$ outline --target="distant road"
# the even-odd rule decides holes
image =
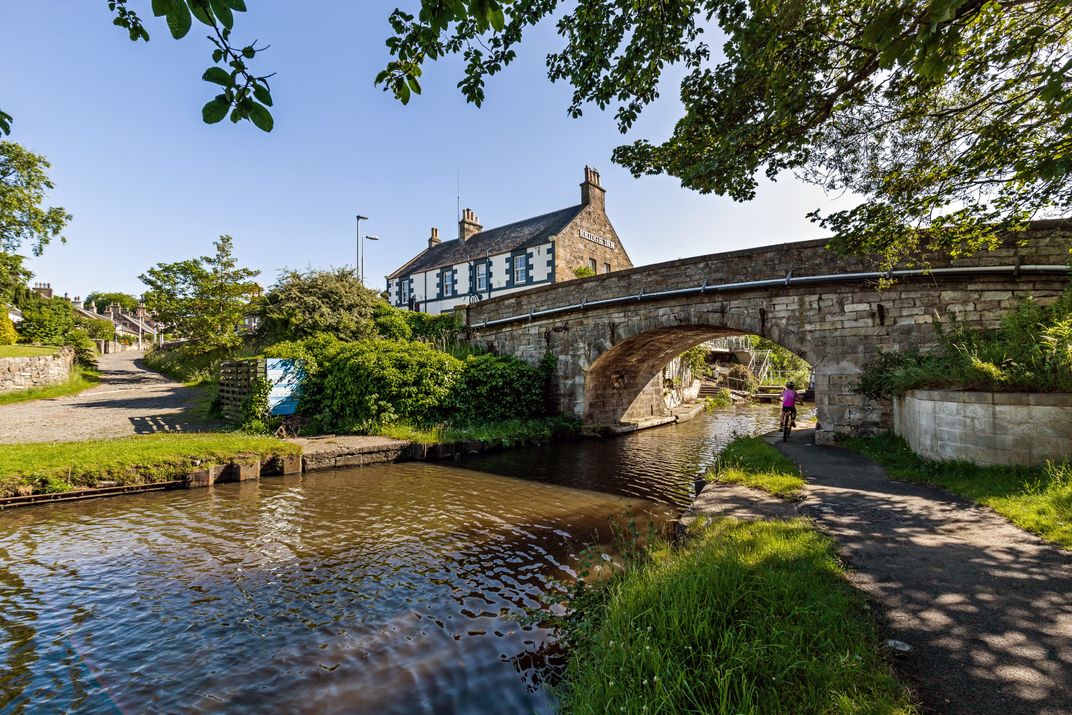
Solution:
[[[121,437],[160,432],[204,431],[220,426],[197,420],[192,414],[197,398],[197,390],[172,381],[142,366],[143,352],[131,351],[100,356],[101,384],[76,395],[0,406],[0,443],[68,441]]]

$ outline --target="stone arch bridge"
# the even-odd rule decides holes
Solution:
[[[892,286],[880,289],[874,261],[857,257],[840,257],[824,248],[824,240],[800,242],[695,257],[560,283],[469,305],[464,313],[470,341],[500,354],[511,354],[535,364],[549,351],[559,357],[553,395],[562,413],[580,417],[589,427],[623,429],[668,416],[662,397],[661,370],[671,359],[693,345],[722,335],[757,334],[783,345],[814,365],[820,440],[832,440],[832,433],[855,434],[889,428],[889,407],[852,392],[863,364],[880,350],[891,351],[930,347],[936,340],[931,318],[952,314],[965,324],[995,327],[1006,310],[1024,296],[1050,301],[1068,286],[1072,221],[1041,221],[1000,249],[963,259],[932,259],[928,270],[894,271]]]

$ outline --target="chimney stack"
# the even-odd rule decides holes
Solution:
[[[459,221],[459,238],[464,242],[476,234],[481,232],[483,228],[474,212],[467,207],[463,212],[461,221]]]
[[[605,190],[601,185],[599,172],[589,166],[585,166],[585,180],[581,185],[581,196],[582,204],[586,206],[591,205],[601,211],[605,211]]]
[[[73,301],[74,308],[83,309],[83,302],[80,296],[76,296]]]
[[[51,299],[53,296],[53,291],[50,283],[35,283],[34,287],[34,291],[38,293],[42,298]]]
[[[431,234],[428,240],[428,248],[432,248],[435,244],[436,245],[442,242],[439,236],[439,231],[438,227],[431,227]]]

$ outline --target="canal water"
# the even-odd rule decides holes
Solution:
[[[553,693],[540,678],[552,633],[525,620],[526,613],[558,604],[585,548],[611,544],[613,523],[668,524],[687,503],[692,482],[734,435],[764,432],[777,426],[777,410],[766,407],[738,407],[687,422],[607,440],[579,440],[438,464],[414,463],[320,473],[198,490],[144,494],[0,513],[0,713],[72,712],[547,713],[555,711]]]

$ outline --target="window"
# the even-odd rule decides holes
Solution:
[[[513,262],[514,284],[517,285],[523,284],[527,282],[527,256],[523,254],[521,255],[513,256]]]
[[[455,295],[455,285],[453,269],[447,269],[441,273],[442,296],[449,297]]]
[[[604,263],[603,266],[603,272],[606,273],[610,273],[611,271],[611,264],[609,263]]]
[[[476,292],[483,292],[487,290],[488,286],[488,267],[486,263],[478,263],[475,268],[476,274]]]
[[[410,298],[410,287],[408,278],[400,279],[400,305],[408,305]]]
[[[589,258],[589,267],[594,275],[597,271],[597,260],[594,258]]]

